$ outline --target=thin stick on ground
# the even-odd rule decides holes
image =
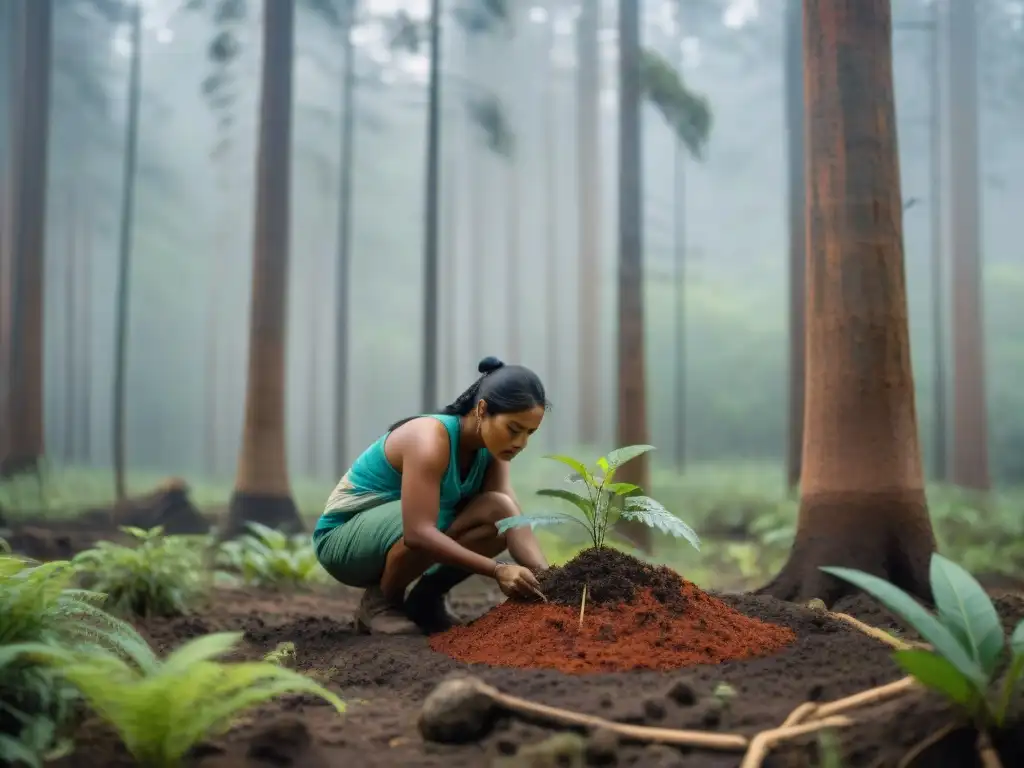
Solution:
[[[925,649],[929,648],[928,644],[917,643],[901,640],[878,628],[869,625],[847,614],[834,612],[827,612],[828,617],[844,622],[865,634],[898,650]]]
[[[897,768],[906,768],[910,765],[926,750],[943,739],[960,724],[956,722],[951,722],[917,743],[903,756],[897,766]]]
[[[856,721],[844,716],[835,716],[793,726],[786,726],[760,732],[751,741],[739,768],[759,768],[772,747],[781,742],[828,728],[839,728],[851,725]]]
[[[990,736],[986,730],[980,730],[978,738],[977,747],[983,768],[1003,768],[1002,763],[996,751],[991,742]]]
[[[579,623],[578,627],[579,631],[582,631],[584,620],[585,611],[587,596],[587,584],[584,584],[582,594],[579,617]]]
[[[538,703],[502,692],[484,683],[478,683],[479,690],[484,693],[498,706],[515,713],[552,722],[558,724],[608,730],[628,739],[728,751],[739,751],[745,749],[749,743],[747,738],[738,734],[722,734],[623,724],[603,718],[576,712]]]

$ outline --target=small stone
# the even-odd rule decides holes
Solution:
[[[617,752],[620,744],[618,735],[612,731],[603,728],[595,730],[591,733],[586,745],[585,756],[589,764],[595,766],[611,766],[616,764],[618,759]]]
[[[685,681],[680,679],[675,681],[668,690],[666,696],[681,706],[693,706],[696,702],[697,698],[691,686]]]
[[[481,739],[492,728],[497,708],[493,701],[483,689],[481,681],[472,677],[454,677],[442,681],[427,697],[423,704],[418,722],[419,731],[425,740],[443,743],[464,743]]]
[[[814,598],[808,602],[807,607],[812,610],[819,611],[827,611],[827,607],[824,601],[819,598]]]
[[[710,729],[715,729],[721,724],[722,716],[720,709],[716,708],[710,708],[703,714],[702,722],[704,726]]]
[[[651,698],[644,701],[644,712],[647,718],[651,720],[662,720],[666,715],[666,708],[664,703],[658,699]]]
[[[586,743],[585,738],[574,732],[562,732],[551,736],[537,743],[521,747],[516,755],[517,765],[533,768],[583,768]]]

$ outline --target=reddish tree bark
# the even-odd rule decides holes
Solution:
[[[817,597],[829,604],[853,588],[819,571],[820,566],[849,566],[881,576],[915,595],[929,599],[928,566],[935,544],[924,493],[909,339],[903,254],[902,211],[892,73],[890,0],[807,0],[804,5],[804,53],[807,159],[806,394],[800,511],[796,538],[786,566],[762,591],[787,600],[803,601]]]

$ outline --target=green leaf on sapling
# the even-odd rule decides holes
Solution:
[[[612,451],[608,454],[607,459],[608,464],[611,469],[616,469],[628,462],[650,451],[655,450],[655,447],[650,445],[634,445],[623,447]]]
[[[899,667],[912,676],[921,684],[942,694],[955,703],[970,709],[974,707],[985,691],[980,690],[947,659],[931,651],[925,650],[914,649],[897,651],[892,656]]]
[[[957,638],[989,678],[998,664],[1003,649],[1005,640],[1000,619],[988,595],[966,569],[939,554],[934,554],[931,561],[930,578],[939,619]]]
[[[909,595],[899,588],[876,576],[854,569],[838,567],[820,567],[821,571],[849,582],[878,600],[887,608],[907,621],[922,637],[934,647],[935,651],[945,658],[978,688],[985,688],[989,680],[981,668],[950,630]]]
[[[586,482],[592,486],[594,483],[594,478],[585,465],[581,462],[569,456],[555,454],[551,454],[544,457],[561,463],[571,468]]]

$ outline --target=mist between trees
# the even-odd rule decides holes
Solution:
[[[680,67],[685,83],[708,100],[714,120],[703,159],[685,158],[681,195],[674,176],[676,135],[652,104],[643,108],[645,317],[650,436],[663,464],[672,462],[677,432],[675,310],[678,256],[684,260],[686,461],[784,460],[787,429],[787,168],[784,101],[784,3],[683,0],[683,35],[676,35],[659,3],[644,3],[643,45]],[[224,476],[233,473],[241,437],[247,352],[260,51],[257,9],[237,23],[239,54],[227,65],[231,82],[219,107],[203,94],[202,84],[216,69],[207,54],[218,31],[208,15],[167,2],[149,4],[143,42],[138,182],[136,186],[126,407],[129,468]],[[510,360],[513,323],[522,342],[518,361],[540,372],[555,406],[536,442],[554,450],[579,445],[578,213],[575,36],[571,2],[535,2],[518,10],[513,31],[475,35],[451,21],[444,28],[441,218],[440,398],[446,403],[473,380],[477,359],[491,353]],[[115,280],[128,60],[115,0],[55,1],[49,183],[46,220],[45,403],[47,452],[60,462],[109,465]],[[392,50],[367,23],[357,37],[350,285],[349,456],[354,455],[394,419],[420,410],[426,54]],[[300,4],[296,23],[287,402],[289,463],[292,475],[333,479],[334,331],[342,48],[339,32],[310,2]],[[1024,255],[1020,247],[1019,202],[1024,196],[1024,146],[1017,129],[1024,114],[1024,36],[1011,2],[979,1],[979,106],[985,355],[992,472],[1000,483],[1024,482],[1024,334]],[[927,453],[933,426],[929,41],[921,30],[896,28],[894,59],[905,214],[906,260],[919,423]],[[614,442],[616,362],[617,132],[614,2],[604,10],[601,141],[599,441]],[[491,150],[464,101],[479,94],[499,99],[516,147],[509,158]],[[518,179],[516,289],[508,283],[510,168]],[[926,18],[928,2],[894,0],[896,20]],[[558,317],[549,317],[547,292],[554,258]],[[0,146],[6,145],[9,119],[1,119]]]

